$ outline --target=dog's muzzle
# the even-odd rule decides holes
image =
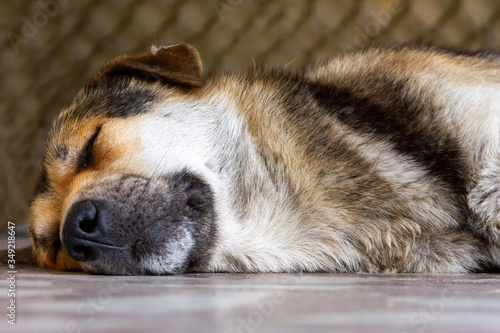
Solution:
[[[167,274],[182,273],[199,264],[201,259],[206,258],[208,249],[212,244],[215,232],[215,217],[212,192],[207,184],[198,177],[186,172],[182,172],[169,177],[164,177],[153,180],[131,175],[124,176],[118,180],[111,180],[83,191],[82,199],[74,203],[69,209],[62,228],[61,239],[63,247],[71,258],[83,263],[91,272],[117,274]]]

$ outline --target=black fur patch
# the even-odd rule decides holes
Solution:
[[[367,97],[357,97],[349,91],[328,85],[314,84],[309,84],[308,88],[320,106],[327,112],[356,131],[377,136],[382,140],[391,142],[397,150],[423,165],[429,173],[442,179],[450,189],[460,196],[465,195],[467,188],[467,180],[465,166],[465,159],[455,138],[441,130],[432,120],[434,116],[433,106],[417,101],[407,101],[403,98],[404,94],[404,82],[390,83],[386,82],[387,100],[382,102],[371,100]],[[422,123],[422,113],[429,121]]]
[[[78,116],[88,118],[100,115],[107,117],[125,118],[144,113],[147,109],[147,104],[156,100],[156,96],[153,92],[151,87],[147,85],[130,85],[130,78],[113,78],[115,79],[106,80],[96,84],[92,81],[88,82],[84,87],[78,98],[74,102],[75,108],[70,114],[73,116]]]
[[[448,51],[451,55],[460,56],[474,57],[486,59],[491,60],[495,60],[500,61],[500,54],[497,52],[492,51],[488,50],[461,50],[459,51]]]
[[[51,188],[48,178],[47,171],[43,163],[42,162],[41,167],[36,184],[33,196],[33,198],[44,193],[48,192]]]

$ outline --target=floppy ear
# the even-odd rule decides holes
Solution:
[[[202,64],[200,56],[198,52],[192,45],[181,43],[170,46],[162,46],[158,47],[152,46],[150,53],[133,56],[126,55],[118,57],[112,60],[98,72],[94,78],[98,80],[103,77],[109,78],[115,76],[130,76],[135,77],[149,81],[159,81],[195,87],[201,87],[205,84],[202,78]]]

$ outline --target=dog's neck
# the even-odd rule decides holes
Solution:
[[[305,219],[319,217],[311,206],[307,218],[296,207],[308,204],[303,202],[297,202],[295,193],[300,189],[300,177],[295,177],[295,173],[300,173],[301,161],[290,161],[286,149],[294,149],[279,128],[268,126],[265,117],[273,116],[275,108],[282,108],[280,101],[262,98],[262,87],[254,86],[243,87],[239,95],[242,100],[237,102],[228,99],[224,96],[214,97],[209,104],[215,119],[208,122],[213,127],[207,139],[211,142],[217,142],[218,151],[214,164],[218,168],[216,196],[216,201],[219,223],[217,252],[212,255],[211,269],[219,271],[237,271],[242,264],[249,270],[261,270],[275,271],[286,262],[289,270],[314,270],[327,265],[328,257],[345,258],[344,262],[338,262],[332,269],[340,270],[356,261],[355,254],[346,246],[334,246],[342,240],[330,239],[328,253],[311,253],[317,239],[330,237],[319,230],[306,233],[301,233]],[[248,104],[262,109],[256,110],[244,109]],[[343,249],[344,253],[339,253],[337,249]],[[319,251],[324,251],[321,247],[316,246]],[[294,227],[284,228],[285,224]],[[218,91],[226,91],[219,87]]]

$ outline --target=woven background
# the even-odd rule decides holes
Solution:
[[[0,20],[2,32],[0,91],[0,134],[1,202],[0,230],[8,220],[20,223],[26,221],[28,204],[35,180],[43,142],[53,119],[61,108],[70,103],[82,80],[90,75],[116,55],[145,52],[153,44],[172,44],[182,41],[191,42],[201,52],[207,78],[227,69],[245,70],[254,64],[295,67],[317,59],[374,45],[385,45],[397,43],[433,44],[458,48],[498,48],[500,37],[500,2],[493,0],[330,0],[173,0],[151,1],[113,0],[109,1],[43,0],[39,1],[11,0],[0,3]]]

